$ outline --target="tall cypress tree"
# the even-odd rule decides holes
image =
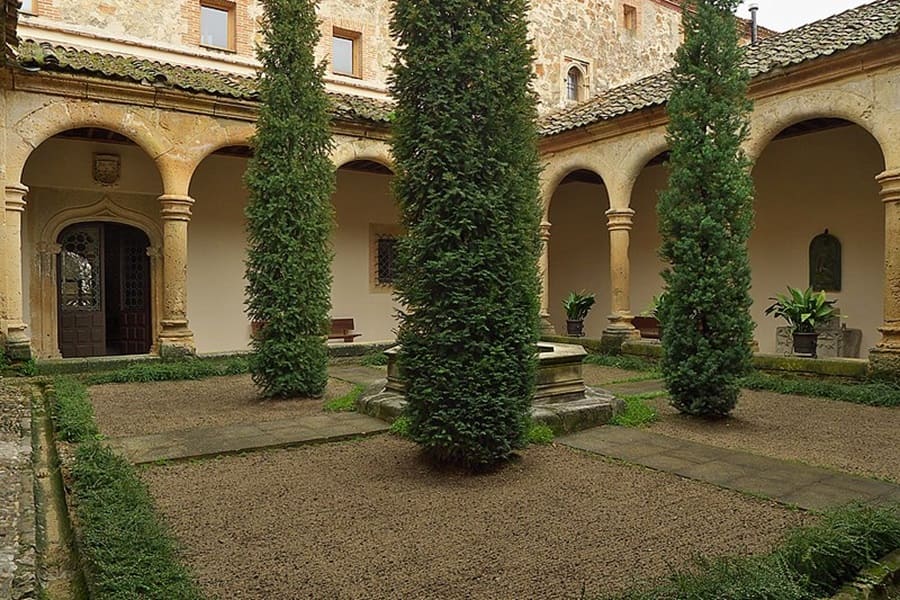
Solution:
[[[327,380],[327,355],[324,333],[330,309],[331,257],[329,239],[333,218],[331,198],[335,180],[331,160],[330,109],[322,78],[324,66],[317,63],[313,52],[320,35],[313,0],[263,0],[264,12],[262,27],[265,43],[257,52],[263,67],[259,82],[261,104],[253,156],[245,180],[250,193],[248,209],[247,311],[252,320],[262,323],[262,330],[254,339],[251,366],[254,381],[268,397],[315,396],[323,394]]]
[[[395,188],[408,234],[400,245],[397,293],[406,306],[399,333],[413,438],[438,460],[481,469],[502,462],[523,444],[534,386],[538,324],[539,192],[535,97],[531,90],[533,50],[528,38],[527,0],[396,0],[391,29],[398,43],[390,86],[397,101],[393,148],[397,169]]]
[[[734,11],[739,0],[689,0],[683,4],[685,39],[676,56],[674,89],[668,104],[669,122],[668,137],[671,152],[669,188],[661,194],[659,206],[662,255],[669,265],[663,274],[667,289],[659,310],[663,327],[663,371],[674,406],[684,413],[716,417],[726,416],[735,407],[739,392],[738,379],[750,366],[753,323],[749,315],[751,274],[746,246],[753,224],[751,166],[740,145],[747,135],[751,104],[747,97],[749,75],[741,65],[742,54]]]

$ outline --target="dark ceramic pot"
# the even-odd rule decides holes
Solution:
[[[584,320],[579,320],[574,321],[572,320],[567,320],[567,335],[570,337],[584,337]]]
[[[817,358],[817,342],[819,334],[817,333],[803,333],[795,332],[793,335],[793,343],[794,353],[799,356],[803,356],[813,358]]]

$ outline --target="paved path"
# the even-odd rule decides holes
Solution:
[[[386,367],[372,367],[360,365],[348,364],[329,365],[328,371],[330,376],[350,383],[368,386],[382,380],[386,379]]]
[[[109,445],[136,464],[141,464],[173,460],[181,460],[271,448],[288,447],[314,443],[323,443],[382,433],[388,430],[388,425],[382,421],[354,413],[325,413],[301,418],[251,424],[201,428],[139,436],[109,439]]]
[[[900,485],[841,473],[826,469],[761,456],[741,451],[718,448],[635,429],[606,426],[559,438],[558,442],[577,449],[599,454],[739,491],[768,497],[777,501],[806,509],[821,510],[855,501],[872,502],[900,502]]]

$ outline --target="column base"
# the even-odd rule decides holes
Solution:
[[[26,331],[28,327],[24,324],[20,324],[12,323],[9,327],[5,342],[6,350],[8,357],[14,361],[27,361],[34,358],[34,353],[31,345],[31,341]]]
[[[602,334],[600,348],[602,352],[610,354],[619,354],[624,343],[641,339],[640,332],[636,329],[628,321],[627,326],[613,325],[604,330]]]
[[[164,359],[178,359],[192,357],[196,355],[196,349],[193,332],[187,327],[187,321],[172,322],[168,321],[163,321],[163,330],[161,333],[157,344],[159,356]]]
[[[540,314],[540,332],[542,336],[554,336],[557,334],[555,328],[551,322],[549,314]]]
[[[900,348],[892,347],[877,347],[870,350],[869,359],[869,372],[871,376],[895,380],[900,380]]]

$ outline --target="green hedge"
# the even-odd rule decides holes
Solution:
[[[63,441],[78,443],[99,438],[99,430],[95,421],[93,408],[90,402],[87,388],[75,378],[55,378],[47,392],[52,403],[52,409],[53,419],[57,434]]]
[[[88,385],[95,385],[111,383],[123,383],[180,380],[194,380],[222,376],[244,374],[249,372],[249,359],[245,355],[226,358],[216,359],[190,359],[166,361],[146,361],[136,362],[117,370],[89,375],[84,378]]]

